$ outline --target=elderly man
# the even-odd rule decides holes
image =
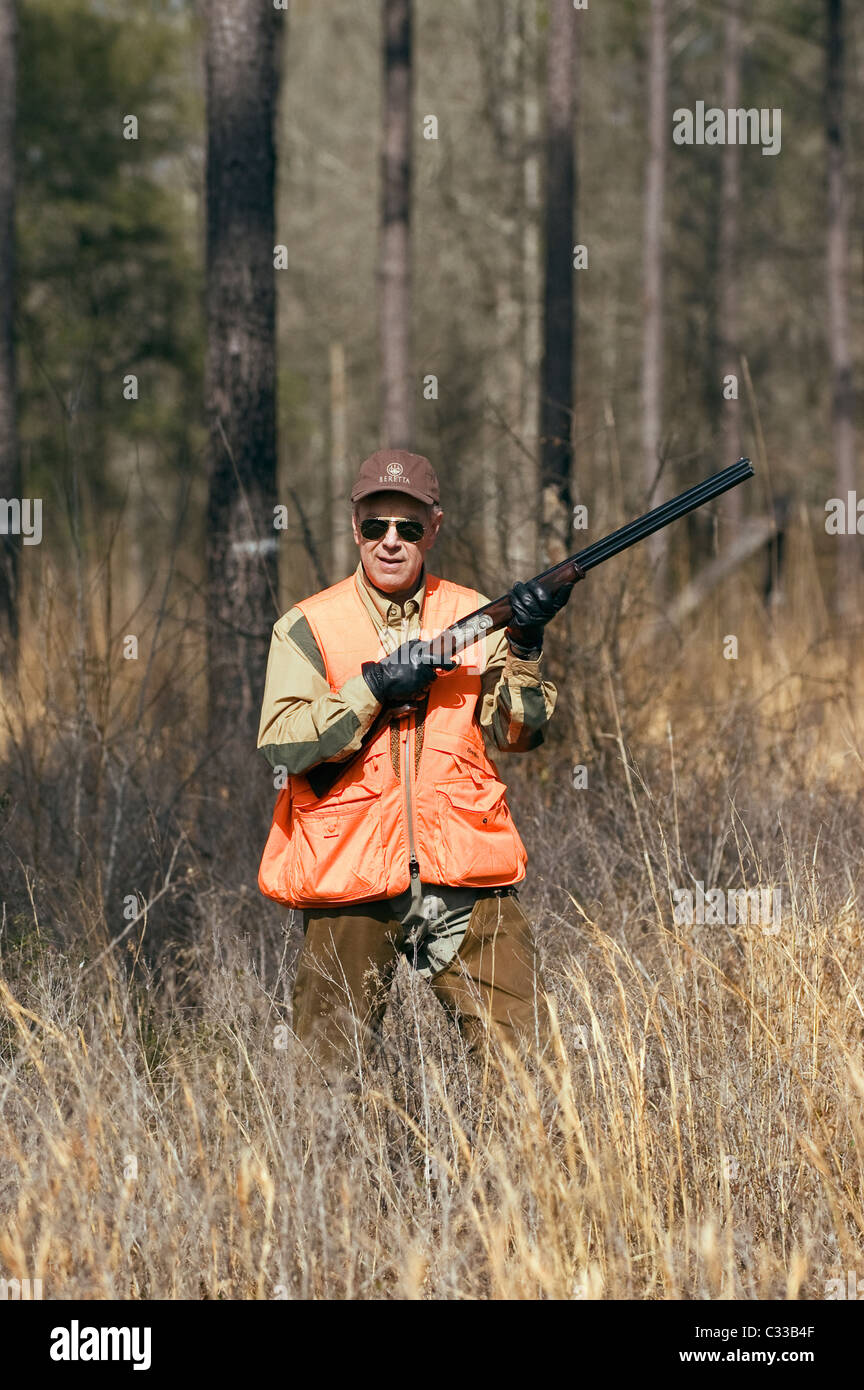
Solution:
[[[507,631],[484,635],[455,662],[429,665],[422,642],[488,601],[482,594],[427,573],[425,561],[443,523],[437,478],[427,458],[402,450],[381,450],[364,461],[352,491],[353,533],[361,555],[355,574],[293,607],[273,627],[258,745],[283,780],[259,874],[261,892],[303,911],[304,939],[293,992],[294,1031],[325,1065],[343,1066],[379,1027],[400,953],[425,977],[474,1050],[489,1026],[511,1040],[542,1038],[544,1023],[532,932],[516,896],[528,861],[488,750],[500,755],[537,747],[556,703],[556,688],[539,673],[544,626],[569,598],[570,585],[550,596],[535,580],[510,591],[513,619]],[[345,762],[345,772],[320,797],[316,792],[316,767]]]

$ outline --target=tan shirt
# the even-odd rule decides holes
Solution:
[[[257,746],[273,767],[284,767],[290,775],[299,774],[321,762],[342,761],[358,748],[381,707],[360,673],[348,679],[339,690],[331,691],[325,672],[325,663],[311,629],[300,608],[293,607],[273,627]],[[503,629],[482,638],[484,654],[481,695],[476,712],[490,754],[523,751],[539,745],[558,698],[554,685],[540,676],[541,656],[522,660],[511,654]],[[386,651],[421,635],[420,617],[425,589],[425,568],[415,595],[400,604],[377,590],[367,578],[360,561],[353,579]],[[490,601],[478,595],[477,607]]]

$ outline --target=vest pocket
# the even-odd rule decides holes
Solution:
[[[328,806],[304,808],[295,802],[292,829],[291,860],[288,872],[288,891],[292,900],[313,903],[349,901],[379,892],[385,879],[381,826],[380,792],[355,786],[351,800],[341,799]]]
[[[496,884],[520,877],[526,861],[523,849],[506,802],[506,784],[494,778],[467,777],[437,783],[437,791],[440,837],[439,853],[442,858],[448,884]]]

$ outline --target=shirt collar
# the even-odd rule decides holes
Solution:
[[[379,620],[387,626],[412,617],[415,613],[422,612],[426,583],[425,564],[421,572],[420,583],[414,594],[402,603],[390,599],[370,583],[360,560],[355,573],[355,581],[359,592],[370,611],[373,609]]]

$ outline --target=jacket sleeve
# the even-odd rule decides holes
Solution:
[[[301,774],[320,762],[340,762],[356,750],[381,707],[360,673],[348,679],[337,692],[330,689],[323,657],[303,612],[294,607],[274,625],[269,653],[257,746],[273,768],[284,765],[289,775]]]
[[[557,688],[541,674],[542,653],[535,658],[519,659],[510,652],[505,633],[501,630],[486,637],[487,648],[480,705],[480,724],[488,744],[499,752],[521,752],[534,748],[543,742],[545,728],[551,717],[557,701]],[[482,606],[489,601],[480,594],[477,605]]]

